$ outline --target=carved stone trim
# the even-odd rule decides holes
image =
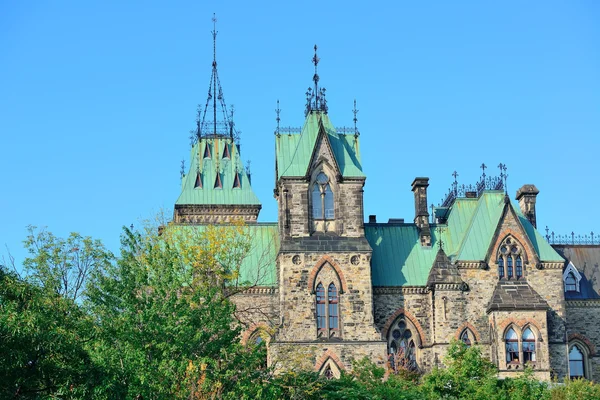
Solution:
[[[376,294],[425,294],[429,292],[429,288],[422,286],[408,286],[404,287],[373,287],[373,293]]]
[[[599,307],[600,309],[600,299],[596,299],[576,300],[572,300],[566,299],[566,304],[567,308],[570,307]]]
[[[266,294],[269,295],[273,295],[278,293],[278,288],[274,287],[265,287],[258,286],[254,287],[251,287],[247,289],[240,291],[240,294],[257,294],[262,295]]]
[[[472,260],[469,260],[465,261],[457,261],[456,264],[457,268],[462,269],[486,269],[488,268],[487,263],[483,261]]]
[[[542,268],[545,269],[560,269],[562,270],[564,266],[564,263],[562,262],[543,262],[541,263],[540,263]]]

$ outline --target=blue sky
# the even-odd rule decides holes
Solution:
[[[253,186],[263,205],[260,221],[276,221],[276,204],[272,194],[274,183],[274,138],[276,99],[280,99],[282,126],[302,126],[306,88],[311,84],[313,45],[319,46],[321,84],[327,88],[330,117],[336,126],[352,126],[352,101],[357,99],[363,166],[367,177],[364,215],[377,214],[379,220],[415,217],[410,184],[415,176],[430,176],[429,203],[438,203],[453,181],[452,172],[457,169],[459,183],[475,183],[481,172],[479,165],[485,161],[494,175],[500,162],[507,164],[510,197],[524,182],[538,186],[538,225],[562,233],[600,231],[600,218],[593,211],[600,195],[598,154],[600,127],[600,2],[590,1],[465,2],[457,1],[403,2],[169,2],[73,1],[3,2],[0,6],[0,245],[7,246],[20,262],[25,255],[21,244],[28,224],[43,226],[63,237],[73,230],[103,240],[112,251],[118,251],[121,226],[135,224],[164,208],[169,215],[179,193],[179,161],[189,157],[188,131],[194,127],[196,105],[205,102],[212,64],[212,13],[217,13],[219,74],[227,103],[236,105],[236,126],[242,133],[242,157],[252,162]]]

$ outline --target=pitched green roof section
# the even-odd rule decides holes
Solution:
[[[461,261],[484,261],[503,213],[505,205],[505,194],[500,191],[486,191],[478,198],[457,198],[450,209],[446,225],[442,225],[441,236],[435,225],[431,225],[432,247],[424,247],[420,245],[418,230],[414,224],[365,224],[365,236],[373,250],[371,267],[374,286],[425,286],[438,250],[439,239],[442,238],[444,251],[452,262]],[[517,216],[541,261],[546,262],[558,262],[563,261],[562,257],[550,246],[513,203],[509,203]]]
[[[324,128],[330,143],[335,158],[343,177],[364,177],[360,160],[359,139],[352,134],[338,134],[326,113],[312,111],[308,114],[300,134],[291,134],[283,133],[276,136],[276,149],[277,179],[284,177],[302,177],[306,175],[317,140],[321,123]]]
[[[215,138],[211,139],[203,138],[192,147],[190,159],[190,166],[188,174],[183,176],[181,193],[175,204],[180,205],[260,205],[260,201],[252,189],[249,179],[242,162],[237,146],[229,138]]]
[[[243,229],[248,230],[249,235],[252,239],[249,250],[242,262],[240,268],[238,281],[240,285],[265,286],[273,287],[277,285],[276,270],[276,259],[279,249],[279,240],[278,227],[276,223],[258,223],[244,226]],[[207,228],[208,225],[179,225],[179,229],[201,231]]]

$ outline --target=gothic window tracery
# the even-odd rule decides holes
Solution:
[[[518,241],[509,236],[503,242],[500,246],[497,257],[498,273],[499,279],[520,279],[524,276],[523,266],[524,252],[522,247]]]
[[[467,328],[465,328],[461,334],[460,337],[460,341],[464,343],[467,347],[469,347],[475,342],[473,333]]]
[[[332,220],[335,218],[334,203],[334,195],[329,180],[326,174],[321,171],[317,176],[313,185],[312,194],[312,214],[314,219],[319,220]]]
[[[407,319],[403,315],[397,319],[388,331],[388,356],[391,367],[395,370],[399,369],[416,370],[417,368],[416,355],[416,345],[415,341],[416,337],[416,330],[411,324],[407,323]]]

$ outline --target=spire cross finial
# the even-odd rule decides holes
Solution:
[[[314,85],[315,107],[315,109],[319,109],[320,95],[318,88],[319,76],[317,71],[317,67],[320,60],[317,54],[317,50],[318,48],[316,44],[315,43],[314,49],[315,53],[312,59],[313,63],[315,67],[315,72],[313,77]]]
[[[216,35],[217,37],[216,23],[217,21],[215,12],[212,17],[213,25],[213,29],[212,33],[213,37],[213,64],[212,62],[213,70],[213,75],[214,79],[213,84],[213,94],[212,98],[213,102],[213,135],[217,135],[217,75],[216,68],[217,70],[216,53]]]
[[[452,173],[452,175],[454,178],[453,186],[453,190],[456,197],[458,191],[457,190],[458,185],[457,178],[459,175],[456,170]]]
[[[277,107],[275,111],[276,111],[276,120],[277,124],[276,135],[279,135],[280,133],[280,113],[279,100],[277,100]]]
[[[216,67],[216,37],[218,32],[216,29],[216,24],[217,20],[216,15],[217,14],[213,13],[212,22],[213,20],[213,29],[212,33],[213,37],[213,67]]]
[[[353,118],[355,135],[357,137],[359,134],[357,127],[357,123],[358,119],[357,118],[357,114],[359,111],[356,107],[356,99],[354,99],[354,107],[352,111],[354,116]]]
[[[485,180],[485,175],[486,177],[485,170],[487,167],[483,162],[482,165],[480,167],[482,170],[483,171],[482,176],[482,180]]]
[[[182,159],[181,164],[180,174],[181,178],[183,178],[185,173],[185,161],[186,160]]]

